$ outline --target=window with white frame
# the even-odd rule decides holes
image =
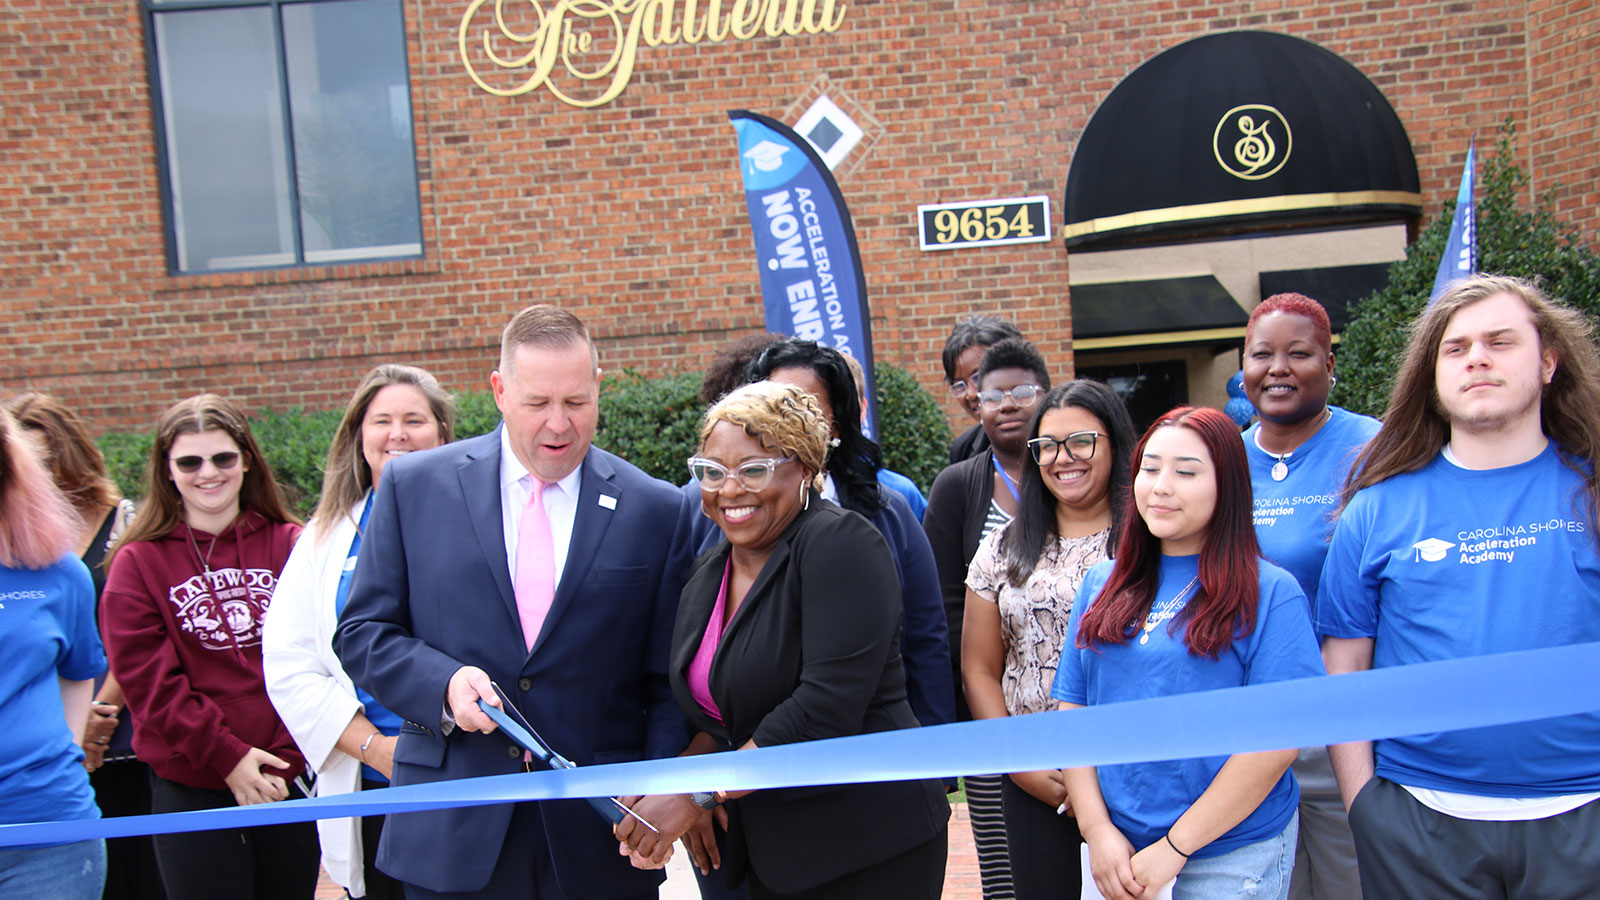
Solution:
[[[327,264],[422,255],[420,204],[413,137],[403,13],[398,0],[146,0],[146,8],[171,270],[182,273]]]

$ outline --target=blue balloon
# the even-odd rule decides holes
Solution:
[[[1246,396],[1242,371],[1238,371],[1229,377],[1226,388],[1229,398],[1245,398]]]
[[[1247,426],[1256,414],[1256,409],[1248,400],[1242,397],[1233,397],[1228,400],[1223,411],[1241,427]]]

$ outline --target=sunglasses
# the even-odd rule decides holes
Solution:
[[[181,473],[193,473],[199,471],[208,457],[192,455],[172,458],[171,462]],[[209,457],[210,462],[217,470],[226,470],[234,467],[240,463],[241,453],[234,451],[217,453]]]
[[[761,492],[772,480],[778,467],[793,460],[789,458],[756,459],[747,461],[733,470],[709,459],[695,457],[688,461],[690,473],[704,492],[715,492],[720,490],[728,478],[732,478],[747,491],[752,493]]]

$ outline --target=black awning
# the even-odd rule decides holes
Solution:
[[[1342,332],[1349,319],[1349,306],[1387,285],[1390,263],[1380,263],[1266,272],[1261,272],[1257,278],[1262,299],[1277,293],[1296,292],[1316,299],[1326,309],[1334,332]]]
[[[1161,332],[1185,331],[1243,326],[1248,315],[1215,278],[1210,275],[1158,280],[1075,285],[1071,287],[1073,339]]]
[[[1204,233],[1225,222],[1329,221],[1420,213],[1420,180],[1404,126],[1379,90],[1354,66],[1325,48],[1299,38],[1269,32],[1239,31],[1203,36],[1167,49],[1135,69],[1106,97],[1085,128],[1073,156],[1065,194],[1065,234],[1068,247],[1142,235],[1178,236]]]

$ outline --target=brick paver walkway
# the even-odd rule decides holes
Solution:
[[[949,826],[949,854],[943,900],[978,900],[981,896],[981,888],[966,805],[958,802],[953,808]],[[663,900],[697,900],[698,892],[690,870],[679,861],[686,855],[679,853],[669,867],[669,879],[660,892]],[[341,900],[344,892],[323,873],[315,896],[317,900]]]

